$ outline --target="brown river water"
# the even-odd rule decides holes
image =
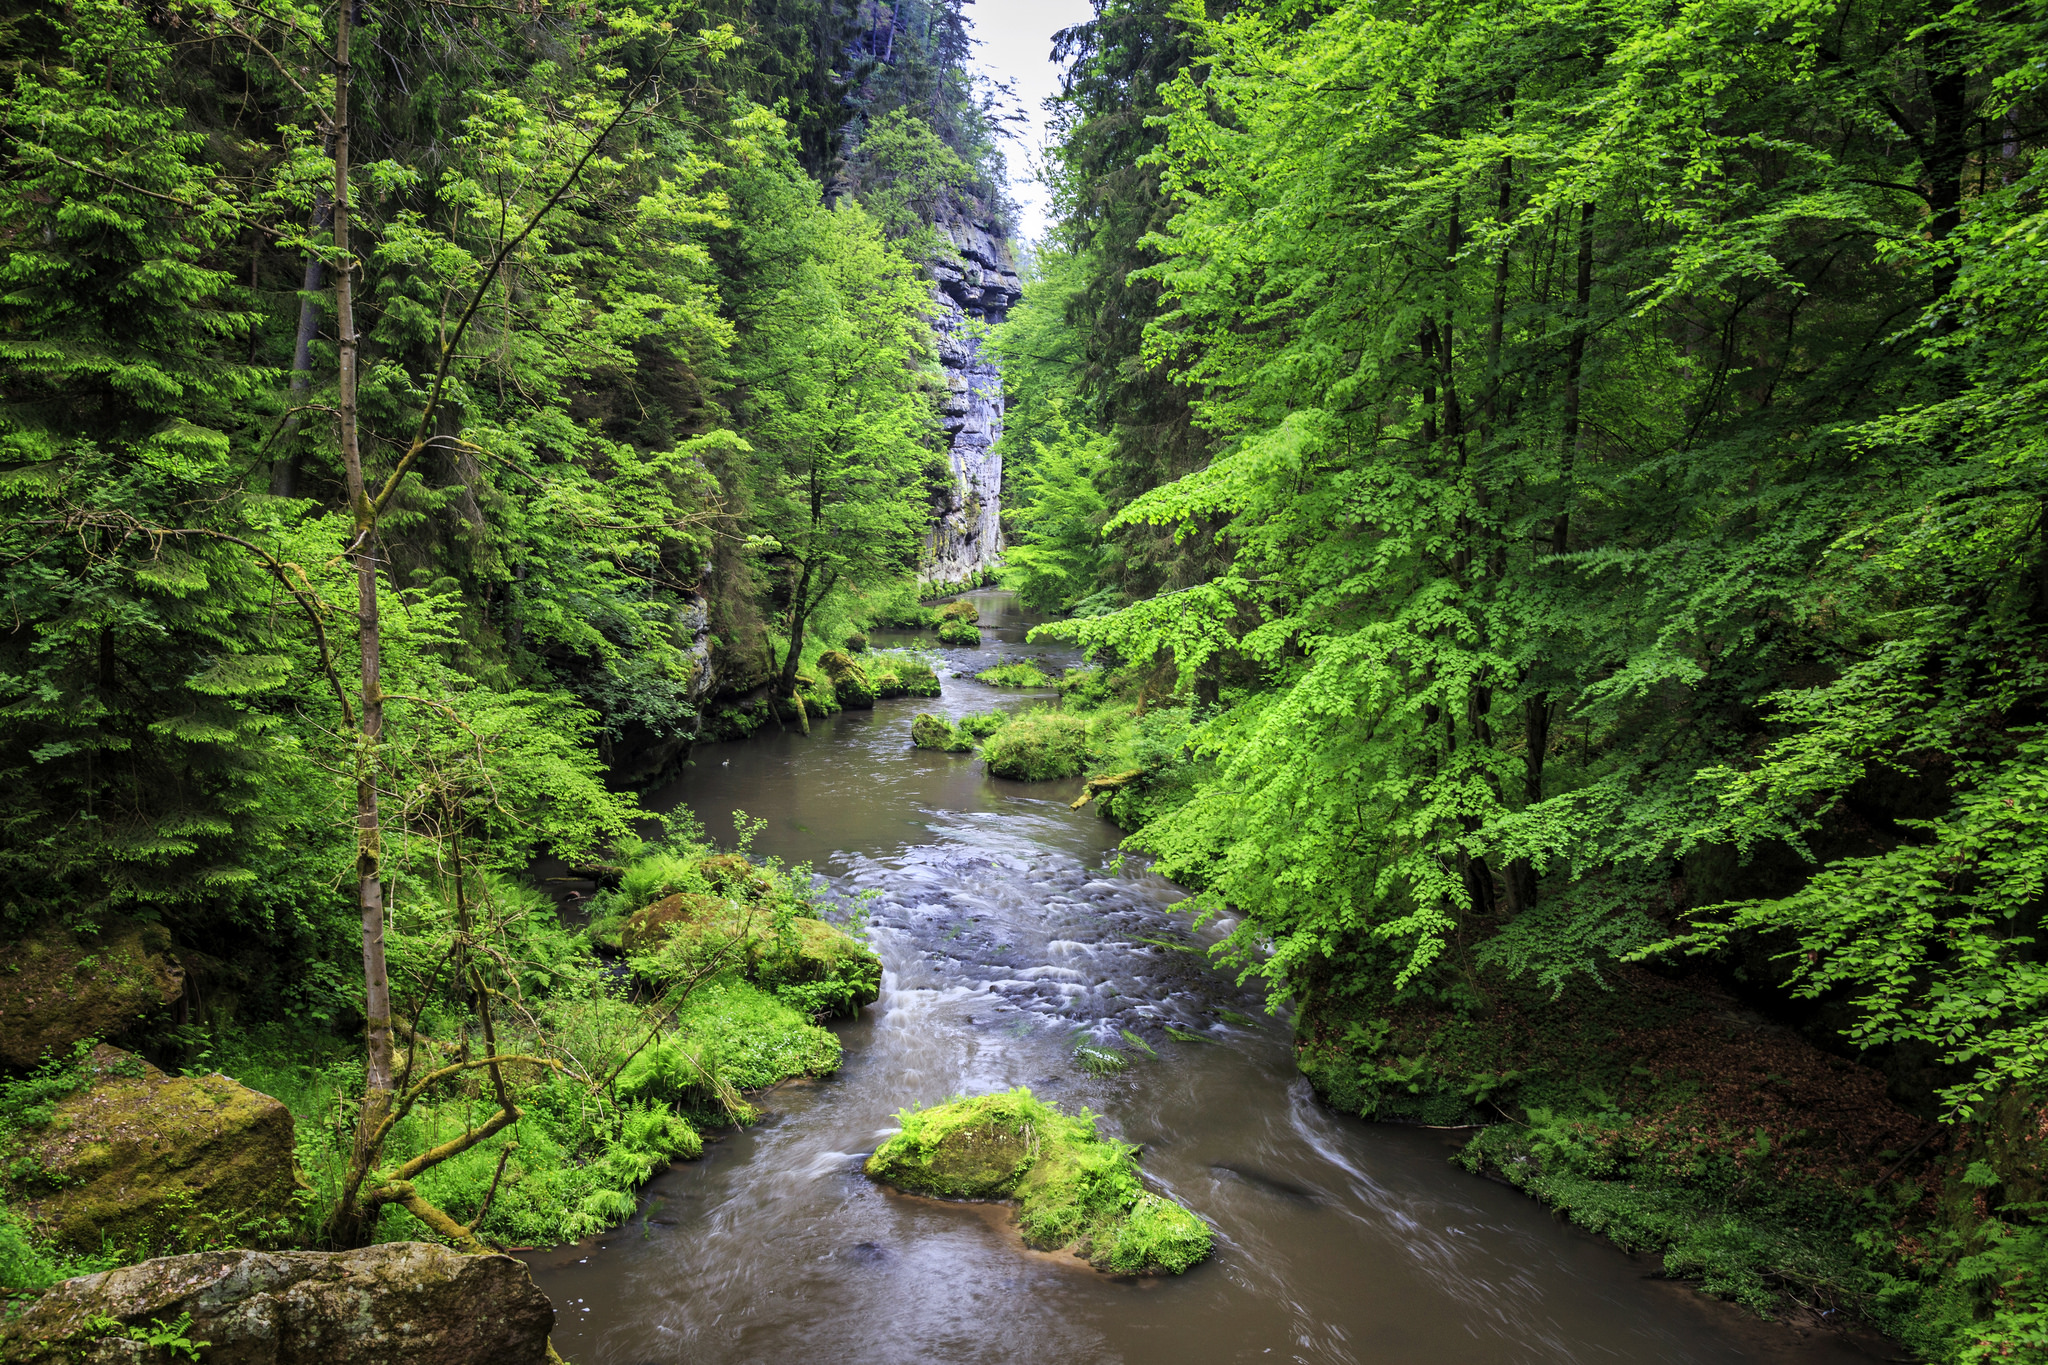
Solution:
[[[1365,1123],[1321,1107],[1292,1065],[1287,1024],[1198,953],[1141,940],[1213,943],[1226,926],[1191,930],[1177,887],[1113,853],[1119,831],[1092,810],[1070,811],[1079,782],[1024,784],[986,777],[977,758],[910,749],[909,722],[919,709],[958,714],[1048,701],[951,677],[1019,656],[1072,664],[1072,652],[1021,643],[1029,621],[1005,593],[980,592],[984,647],[943,650],[944,697],[887,701],[789,733],[700,747],[684,777],[652,796],[660,810],[686,803],[724,841],[737,808],[766,821],[754,851],[811,865],[843,894],[874,888],[870,935],[886,966],[882,999],[839,1029],[847,1054],[837,1076],[759,1096],[764,1118],[652,1181],[636,1218],[605,1236],[526,1257],[559,1312],[555,1343],[575,1365],[1046,1363],[1372,1362],[1387,1365],[1534,1365],[1539,1362],[1838,1365],[1888,1358],[1826,1333],[1763,1323],[1654,1275],[1655,1265],[1571,1227],[1525,1196],[1451,1165],[1453,1134]],[[1147,1175],[1215,1227],[1216,1255],[1181,1278],[1123,1279],[1020,1246],[1004,1208],[905,1198],[869,1183],[860,1166],[903,1108],[1020,1084],[1061,1105],[1091,1107],[1105,1131],[1142,1146]],[[1120,1046],[1134,1058],[1123,1073],[1091,1076],[1072,1061],[1081,1036]],[[1127,1027],[1157,1050],[1155,1061],[1122,1041]],[[1163,1025],[1202,1034],[1201,1043],[1170,1040]]]

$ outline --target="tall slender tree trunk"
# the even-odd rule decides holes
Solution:
[[[350,157],[350,48],[353,0],[339,7],[334,118],[333,236],[336,261],[336,320],[339,350],[338,411],[341,449],[353,522],[350,550],[357,574],[361,701],[356,760],[358,844],[356,866],[365,977],[366,1078],[363,1109],[358,1121],[355,1152],[337,1219],[338,1240],[359,1243],[367,1233],[355,1198],[375,1153],[393,1097],[393,1057],[390,989],[386,962],[381,871],[381,830],[376,778],[376,748],[381,740],[383,709],[374,509],[363,472],[357,409],[358,337],[353,313],[349,183]]]

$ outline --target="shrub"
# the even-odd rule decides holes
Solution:
[[[981,644],[981,636],[978,627],[967,620],[956,618],[945,621],[939,628],[939,639],[942,644],[959,647],[973,647]]]

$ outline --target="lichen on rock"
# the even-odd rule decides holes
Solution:
[[[272,1235],[290,1212],[297,1192],[292,1116],[283,1104],[222,1075],[172,1077],[132,1055],[101,1044],[86,1063],[86,1085],[56,1103],[47,1122],[18,1133],[5,1157],[7,1200],[25,1213],[43,1237],[77,1250],[96,1250],[107,1242],[132,1254]]]
[[[883,1143],[865,1164],[868,1175],[906,1192],[970,1200],[1018,1199],[1017,1223],[1028,1244],[1041,1249],[1071,1248],[1100,1269],[1121,1273],[1181,1273],[1207,1257],[1213,1241],[1209,1226],[1183,1206],[1144,1187],[1133,1146],[1099,1137],[1093,1113],[1068,1116],[1020,1088],[901,1113],[902,1130]]]
[[[100,1365],[166,1359],[129,1334],[188,1318],[185,1339],[206,1344],[202,1359],[226,1365],[542,1365],[551,1358],[548,1339],[556,1314],[522,1263],[507,1255],[469,1255],[424,1242],[397,1242],[342,1253],[225,1251],[168,1257],[61,1282],[17,1313],[0,1320],[0,1359],[24,1365]]]
[[[110,923],[95,934],[80,935],[58,926],[47,926],[28,937],[0,947],[0,1028],[0,1064],[25,1071],[46,1058],[67,1056],[75,1042],[117,1036],[155,1010],[178,1001],[184,986],[184,971],[172,955],[169,934],[159,925],[123,920]]]

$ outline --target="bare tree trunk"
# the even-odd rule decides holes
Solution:
[[[375,754],[383,724],[374,509],[366,486],[360,450],[357,404],[358,339],[353,312],[349,190],[350,124],[350,41],[353,0],[339,7],[334,124],[333,238],[337,263],[336,314],[339,351],[339,418],[341,449],[354,525],[349,550],[357,571],[361,701],[356,760],[358,843],[356,865],[365,976],[366,1082],[350,1172],[336,1216],[337,1240],[357,1243],[368,1233],[355,1196],[375,1157],[393,1095],[391,1001],[385,950],[381,865],[381,837]]]

